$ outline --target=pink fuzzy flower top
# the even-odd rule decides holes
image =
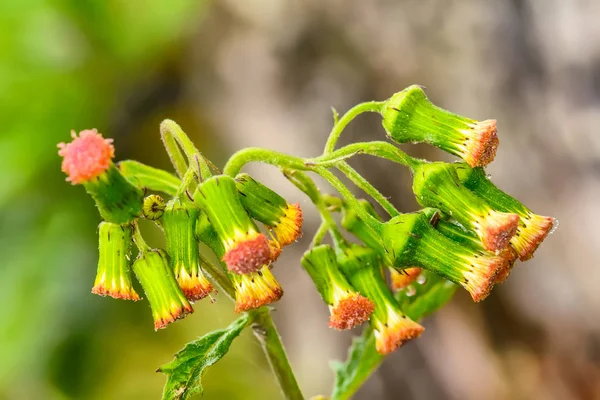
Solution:
[[[58,154],[63,157],[62,169],[68,176],[66,180],[76,184],[84,183],[98,176],[108,169],[114,156],[114,147],[112,144],[113,139],[104,139],[97,129],[82,130],[78,137],[75,131],[71,131],[73,139],[71,143],[58,143],[59,150]]]

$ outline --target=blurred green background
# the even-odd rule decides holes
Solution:
[[[508,282],[497,288],[486,303],[475,305],[462,292],[446,308],[425,322],[425,335],[390,357],[358,394],[356,399],[600,399],[600,240],[596,229],[600,207],[600,55],[600,3],[592,1],[396,1],[246,1],[198,2],[189,0],[145,1],[3,0],[0,9],[0,255],[0,399],[158,399],[165,377],[153,372],[187,342],[232,320],[232,307],[225,298],[195,304],[196,313],[163,331],[154,332],[147,302],[129,303],[91,295],[96,259],[96,228],[100,217],[82,188],[65,184],[55,144],[69,140],[69,131],[95,128],[115,140],[117,160],[131,158],[163,168],[170,167],[160,143],[158,125],[165,117],[177,120],[215,164],[222,166],[228,154],[245,146],[263,146],[304,156],[319,154],[331,124],[330,106],[342,111],[361,101],[384,98],[412,83],[425,85],[434,103],[477,119],[498,118],[501,144],[496,162],[488,168],[496,182],[540,214],[558,216],[562,225],[528,264],[517,267]],[[329,392],[333,377],[326,360],[344,357],[351,336],[326,329],[326,310],[299,265],[299,256],[310,240],[310,235],[283,255],[275,271],[286,292],[275,316],[306,396]],[[258,346],[247,331],[234,345],[229,355],[205,375],[205,399],[277,399],[280,395]],[[362,158],[352,162],[404,210],[414,210],[407,171],[378,160]],[[306,208],[306,232],[314,231],[317,219],[307,202],[274,170],[254,167],[249,169]],[[342,141],[384,138],[376,116],[364,116],[349,128]],[[428,147],[407,147],[415,155],[438,159],[451,159]],[[160,237],[153,230],[151,241],[160,246]]]

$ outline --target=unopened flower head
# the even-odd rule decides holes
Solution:
[[[73,139],[71,143],[59,143],[59,155],[63,157],[62,170],[68,175],[67,180],[75,184],[82,184],[95,201],[100,213],[104,220],[118,224],[124,224],[132,221],[142,213],[143,192],[124,177],[112,162],[114,154],[114,148],[112,144],[112,139],[104,139],[96,129],[82,131],[79,136],[72,132]]]
[[[370,320],[371,325],[374,330],[377,351],[381,354],[389,354],[407,342],[419,336],[423,332],[424,328],[404,314],[386,283],[381,270],[381,264],[379,255],[375,250],[355,245],[351,245],[339,250],[337,256],[339,267],[353,287],[361,294],[375,303],[375,308]]]
[[[283,296],[283,290],[267,265],[265,265],[260,270],[246,274],[241,275],[235,274],[229,274],[235,290],[235,312],[237,313],[261,307],[278,301]]]
[[[165,234],[166,250],[169,257],[169,262],[179,285],[188,300],[197,301],[209,295],[213,290],[213,286],[201,270],[199,249],[195,234],[196,225],[200,211],[194,204],[184,203],[175,197],[166,206],[160,222]]]
[[[430,144],[464,159],[470,166],[484,166],[490,163],[495,157],[499,141],[497,137],[496,120],[477,121],[451,113],[432,104],[427,97],[421,87],[413,85],[392,96],[382,108],[383,125],[388,135],[395,141],[399,143],[412,142],[421,142]]]
[[[237,188],[241,196],[240,200],[252,218],[263,223],[275,233],[277,240],[281,246],[285,246],[294,242],[301,237],[303,219],[301,210],[299,204],[288,204],[285,199],[269,188],[257,181],[247,174],[240,174],[235,178]]]
[[[239,274],[231,273],[226,270],[228,276],[234,287],[236,303],[235,306],[235,312],[241,312],[246,311],[276,302],[282,297],[283,291],[281,287],[271,271],[269,265],[264,265],[259,271],[251,272],[247,274]],[[226,251],[215,230],[213,225],[208,222],[207,216],[201,213],[196,229],[196,237],[205,244],[221,259]]]
[[[441,234],[431,225],[427,216],[422,213],[412,213],[398,216],[385,223],[382,230],[382,239],[387,250],[394,258],[394,267],[399,268],[417,266],[431,271],[451,281],[460,285],[470,293],[474,301],[483,300],[490,292],[494,284],[498,271],[504,267],[505,262],[504,258],[493,253],[484,254],[465,247]]]
[[[516,261],[517,255],[514,249],[510,245],[495,253],[491,252],[484,249],[480,241],[474,232],[468,230],[460,225],[458,222],[445,219],[440,219],[436,225],[436,229],[445,236],[464,247],[469,249],[483,257],[492,257],[497,256],[505,260],[502,266],[498,271],[495,278],[494,284],[501,283],[508,277]]]
[[[471,191],[461,184],[455,170],[455,165],[441,162],[428,163],[424,162],[419,164],[414,170],[413,190],[419,203],[424,206],[438,208],[442,211],[458,221],[464,226],[477,234],[486,250],[495,251],[501,250],[507,246],[517,230],[519,223],[519,214],[499,211],[487,201],[477,196]]]
[[[520,220],[516,234],[512,237],[510,242],[516,251],[520,260],[525,261],[531,258],[539,246],[542,242],[557,224],[557,220],[553,217],[543,216],[535,214],[520,202],[495,186],[487,177],[485,171],[481,168],[471,168],[467,165],[463,163],[461,164],[455,164],[454,167],[462,183],[470,190],[478,196],[486,201],[497,210],[509,213],[519,214]]]
[[[228,270],[238,274],[245,274],[259,270],[265,265],[269,265],[273,260],[274,253],[266,236],[261,233],[240,202],[240,198],[233,178],[223,175],[210,177],[199,185],[194,196],[194,200],[206,214],[225,250],[222,260],[226,263]]]
[[[304,255],[301,262],[304,269],[308,272],[323,300],[328,304],[330,312],[329,327],[340,330],[349,329],[362,324],[367,321],[374,310],[374,303],[356,291],[338,268],[335,252],[329,245],[321,245],[308,250]]]
[[[133,270],[145,293],[150,304],[154,321],[155,330],[165,328],[168,324],[186,316],[188,314],[193,312],[193,308],[185,296],[178,284],[168,263],[167,256],[165,252],[161,250],[151,250],[140,254],[133,264]]]
[[[102,222],[99,226],[99,256],[98,269],[92,293],[104,296],[108,296],[118,299],[132,300],[136,301],[140,299],[132,284],[131,275],[130,248],[132,241],[132,233],[130,225],[122,225],[106,222]]]
[[[166,205],[164,200],[161,196],[153,194],[148,196],[144,198],[142,215],[147,219],[152,221],[157,220],[161,218],[164,212]]]

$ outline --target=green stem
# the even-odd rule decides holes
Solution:
[[[393,217],[401,214],[386,197],[380,192],[367,180],[346,162],[338,162],[337,168],[342,172],[355,184],[362,190],[380,204],[389,215]]]
[[[329,154],[334,150],[338,140],[346,126],[356,117],[360,114],[367,112],[380,112],[382,107],[386,102],[372,101],[359,104],[353,107],[336,122],[330,133],[324,149],[324,154]]]
[[[206,160],[178,124],[171,120],[166,119],[160,124],[160,132],[164,145],[179,176],[182,177],[190,166],[196,170],[198,177],[205,179],[213,175],[212,174]],[[187,158],[187,163],[181,151],[181,149]]]
[[[132,238],[134,242],[138,248],[141,254],[142,253],[147,252],[151,249],[150,248],[142,237],[137,221],[133,221],[131,225],[132,225]]]
[[[299,171],[294,171],[292,172],[285,173],[286,177],[298,188],[306,194],[311,200],[321,215],[322,224],[326,225],[327,229],[330,233],[335,244],[339,245],[345,242],[343,235],[341,234],[335,221],[326,203],[323,199],[320,192],[312,179],[304,173]]]
[[[325,236],[329,230],[329,225],[326,221],[322,219],[321,223],[314,236],[311,242],[310,248],[315,247],[321,244]]]
[[[254,147],[241,150],[232,155],[222,171],[225,175],[236,176],[247,163],[254,162],[260,162],[269,164],[288,169],[305,171],[310,169],[310,167],[305,165],[304,160],[301,158],[270,150]]]
[[[379,233],[381,226],[381,222],[379,221],[364,209],[360,204],[356,198],[341,180],[328,170],[324,168],[318,168],[314,171],[327,180],[344,198],[347,203],[368,226],[376,232]]]
[[[294,375],[285,350],[279,334],[268,311],[259,314],[253,326],[254,334],[261,344],[267,358],[280,386],[284,398],[288,400],[305,400]]]
[[[397,147],[387,142],[379,141],[372,141],[370,142],[360,142],[351,144],[343,147],[331,153],[314,158],[305,160],[305,165],[324,167],[337,166],[339,162],[344,160],[350,156],[361,154],[371,155],[389,160],[406,166],[413,169],[423,161],[411,157]]]

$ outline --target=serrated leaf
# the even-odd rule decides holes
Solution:
[[[176,354],[173,361],[160,367],[157,371],[167,375],[167,380],[163,393],[163,400],[187,399],[194,394],[203,393],[201,378],[206,369],[220,360],[228,351],[233,341],[253,319],[252,314],[245,314],[225,328],[211,332],[196,340],[187,344],[183,349]]]
[[[375,346],[375,338],[371,328],[367,326],[361,336],[355,338],[348,352],[348,356],[345,362],[334,361],[330,364],[335,373],[335,380],[331,400],[348,400],[385,358],[377,352]],[[413,283],[411,290],[405,290],[398,293],[397,298],[406,314],[416,321],[432,313],[451,299],[456,290],[457,286],[434,274],[425,271],[426,282],[422,284]],[[408,296],[410,292],[414,293]]]

